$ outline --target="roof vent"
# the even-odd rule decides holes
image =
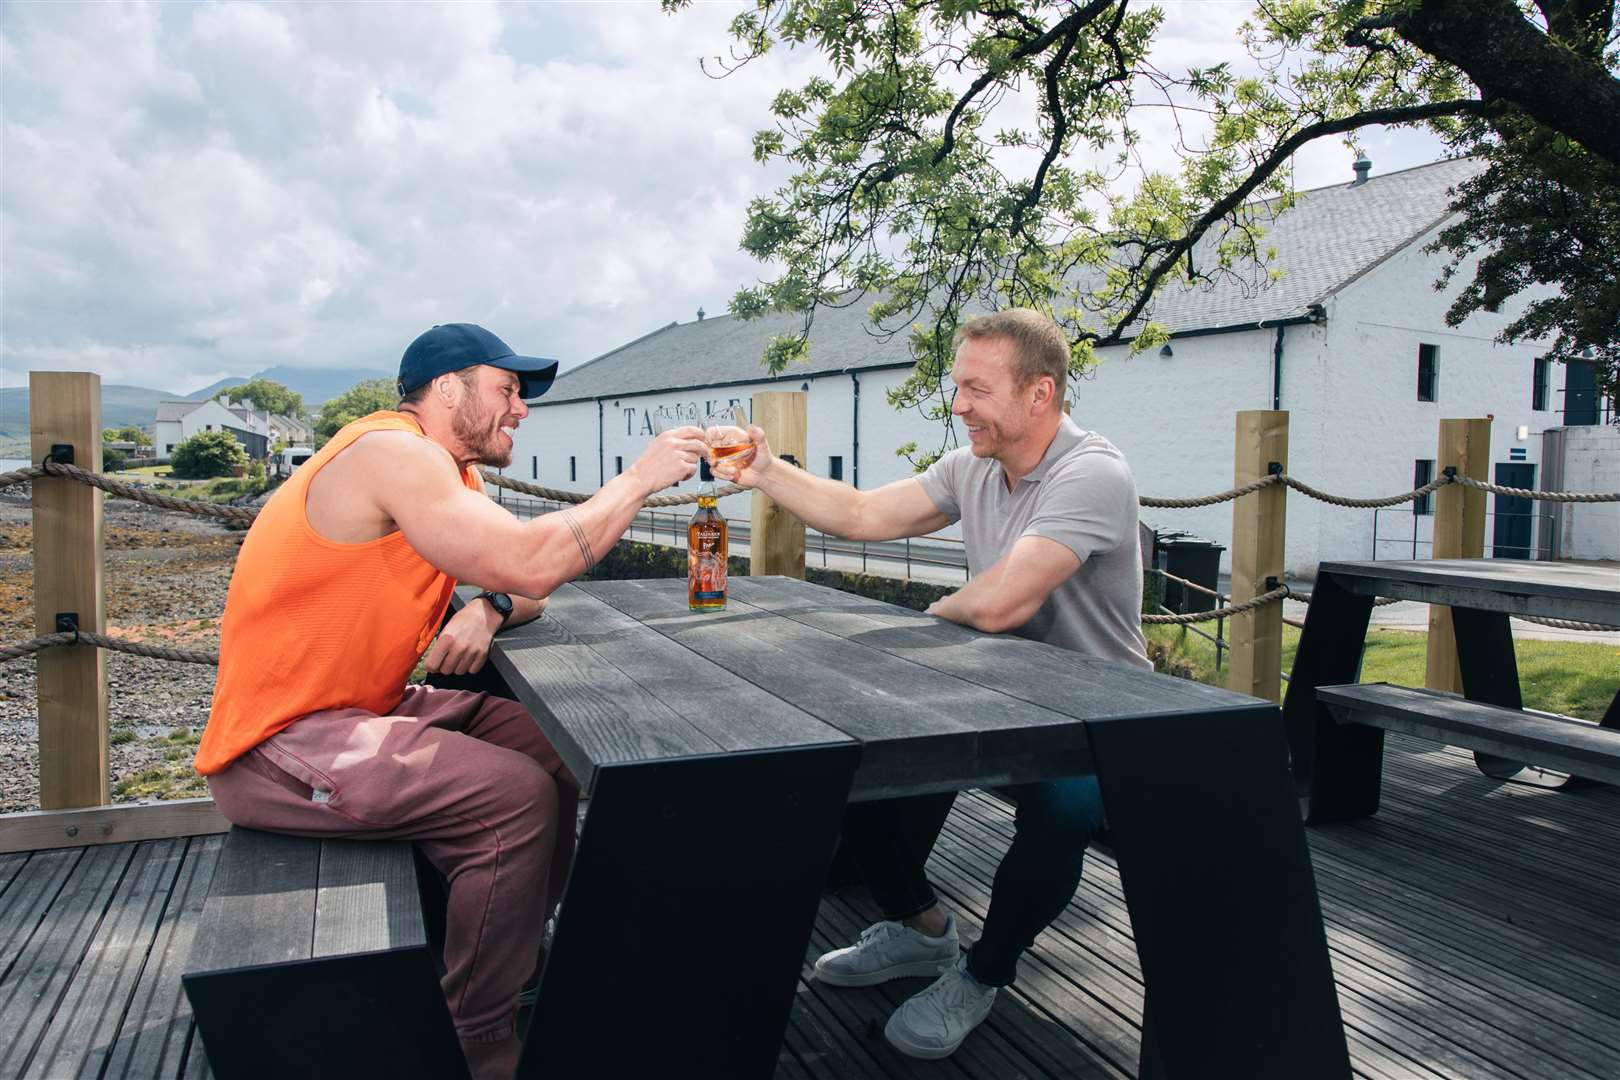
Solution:
[[[705,317],[705,310],[700,306],[697,310],[696,315],[698,321],[702,321]]]
[[[1350,186],[1355,187],[1367,182],[1372,165],[1370,159],[1361,156],[1353,164],[1355,178]]]

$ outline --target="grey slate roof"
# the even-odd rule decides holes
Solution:
[[[193,401],[177,401],[158,401],[156,408],[155,422],[172,422],[177,421],[197,408],[205,402]]]
[[[1167,288],[1156,300],[1150,316],[1175,334],[1204,333],[1308,315],[1307,308],[1354,281],[1444,219],[1450,199],[1447,191],[1484,168],[1477,160],[1464,157],[1377,176],[1356,187],[1348,183],[1298,193],[1294,206],[1270,221],[1263,206],[1259,218],[1267,224],[1262,246],[1277,250],[1272,266],[1282,271],[1281,279],[1270,283],[1264,270],[1245,267],[1213,286]],[[768,377],[760,359],[765,343],[773,336],[798,332],[800,316],[774,314],[747,322],[725,315],[665,326],[560,375],[542,404],[695,387],[763,381]],[[909,364],[903,334],[886,341],[867,326],[865,313],[872,300],[864,297],[846,308],[818,310],[810,339],[810,362],[790,367],[780,378],[798,381],[812,375]]]

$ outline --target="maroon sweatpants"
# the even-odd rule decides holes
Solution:
[[[574,845],[577,786],[532,719],[517,703],[488,695],[411,686],[391,715],[380,716],[358,709],[324,711],[301,718],[208,780],[217,807],[233,824],[299,836],[414,840],[449,882],[443,989],[459,1037],[484,1043],[512,1032],[517,994],[535,967],[544,920],[561,894]]]

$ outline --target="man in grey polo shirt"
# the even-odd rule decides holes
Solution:
[[[966,586],[931,605],[929,613],[988,632],[1010,632],[1115,662],[1150,669],[1140,628],[1141,572],[1136,485],[1122,454],[1102,436],[1081,430],[1062,411],[1069,351],[1065,336],[1049,318],[1030,309],[1014,309],[970,320],[956,334],[953,412],[972,444],[945,455],[922,475],[865,492],[776,463],[760,428],[750,428],[758,452],[740,473],[720,465],[716,475],[763,491],[813,527],[849,539],[883,540],[926,534],[960,519],[971,578]],[[1018,957],[1068,904],[1080,880],[1085,849],[1104,816],[1094,775],[1008,788],[1018,804],[1014,841],[997,869],[982,937],[961,956],[954,916],[945,910],[925,877],[926,852],[907,840],[946,814],[954,793],[860,804],[851,808],[846,836],[884,918],[849,947],[825,954],[815,963],[818,980],[835,986],[870,986],[901,976],[938,975],[936,982],[898,1007],[884,1033],[903,1053],[924,1058],[945,1058],[988,1015],[998,987],[1013,983]]]

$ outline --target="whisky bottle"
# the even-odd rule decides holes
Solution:
[[[719,611],[725,609],[727,584],[728,524],[718,510],[715,483],[707,461],[700,459],[700,484],[697,508],[689,521],[687,532],[689,573],[688,584],[689,609],[693,611]]]

